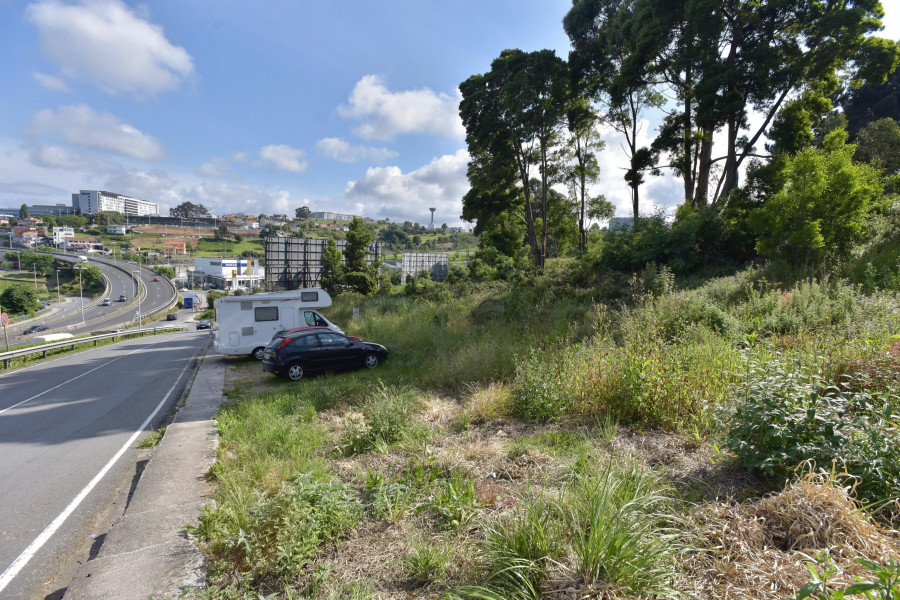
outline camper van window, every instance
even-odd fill
[[[250,301],[241,301],[240,304],[240,310],[244,311],[245,310],[252,310],[252,304],[254,304]]]
[[[278,307],[256,307],[255,310],[255,322],[268,321],[278,321]]]
[[[306,291],[301,293],[300,300],[305,303],[308,302],[318,302],[318,291]]]

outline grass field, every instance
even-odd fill
[[[374,370],[321,375],[292,384],[266,374],[250,359],[228,359],[226,403],[218,418],[221,437],[218,461],[211,470],[216,502],[202,514],[198,535],[210,558],[211,587],[203,597],[342,598],[767,598],[793,596],[815,571],[828,573],[832,590],[893,573],[900,577],[900,534],[895,529],[900,507],[884,500],[900,496],[900,341],[900,298],[890,292],[865,295],[846,283],[809,281],[778,287],[758,271],[750,270],[687,290],[636,296],[622,305],[592,302],[594,291],[559,287],[549,278],[518,287],[499,285],[432,288],[428,297],[342,298],[327,313],[349,333],[388,346],[389,360]]]

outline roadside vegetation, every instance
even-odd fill
[[[576,1],[562,22],[573,52],[504,50],[487,68],[460,83],[460,115],[466,131],[469,188],[462,199],[462,219],[475,225],[478,248],[440,274],[424,272],[405,281],[363,260],[378,231],[357,218],[348,226],[343,257],[334,244],[324,253],[321,285],[338,299],[327,316],[352,335],[387,345],[390,358],[376,370],[324,375],[293,383],[276,380],[247,359],[230,359],[218,460],[209,474],[217,489],[195,533],[209,557],[209,586],[200,597],[229,598],[561,600],[663,598],[741,599],[862,597],[892,600],[900,597],[900,111],[900,45],[879,37],[881,3],[744,2],[713,12],[696,2]],[[603,151],[600,122],[624,136],[630,216],[610,221],[616,208],[596,191]],[[661,170],[673,174],[684,194],[673,215],[649,210],[640,187]],[[641,132],[646,114],[666,106],[666,116],[655,131]],[[406,232],[391,226],[392,252],[404,248]]]
[[[551,265],[546,275],[518,283],[431,284],[428,293],[341,297],[329,315],[352,335],[386,344],[392,355],[375,371],[318,376],[294,385],[261,373],[255,361],[233,360],[228,372],[229,398],[219,417],[220,455],[210,474],[217,487],[216,502],[202,516],[197,538],[211,556],[209,597],[350,598],[635,598],[668,596],[766,598],[796,594],[804,584],[828,575],[818,592],[897,572],[900,474],[900,382],[900,300],[894,291],[868,292],[849,281],[802,279],[786,286],[775,282],[772,271],[755,267],[681,287],[664,267],[653,266],[634,276],[615,301],[567,284],[579,267],[572,262]]]

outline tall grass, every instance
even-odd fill
[[[502,598],[539,599],[552,580],[556,587],[567,582],[578,582],[582,589],[601,589],[608,586],[631,597],[657,598],[675,594],[672,585],[677,548],[674,535],[660,515],[670,500],[665,488],[657,479],[631,465],[610,463],[602,466],[596,464],[562,490],[557,501],[542,496],[523,500],[516,511],[499,519],[486,530],[484,545],[486,575],[483,584],[461,587],[450,593],[451,598],[497,599]]]

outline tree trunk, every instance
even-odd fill
[[[633,219],[633,227],[637,226],[639,215],[639,186],[635,184],[632,188]]]
[[[731,118],[728,122],[728,131],[727,129],[728,142],[726,160],[724,171],[724,182],[722,192],[713,200],[716,202],[722,198],[726,198],[731,191],[737,187],[738,183],[738,172],[737,153],[735,145],[738,133],[738,127],[735,119]]]
[[[709,177],[712,164],[712,152],[713,130],[704,130],[699,155],[699,162],[695,194],[692,203],[696,207],[707,204],[708,198]]]
[[[688,68],[685,75],[685,106],[683,118],[683,158],[684,162],[683,169],[685,203],[693,202],[694,183],[691,165],[692,147],[691,134],[693,126],[692,123],[692,106],[690,94],[691,76],[691,70]]]

